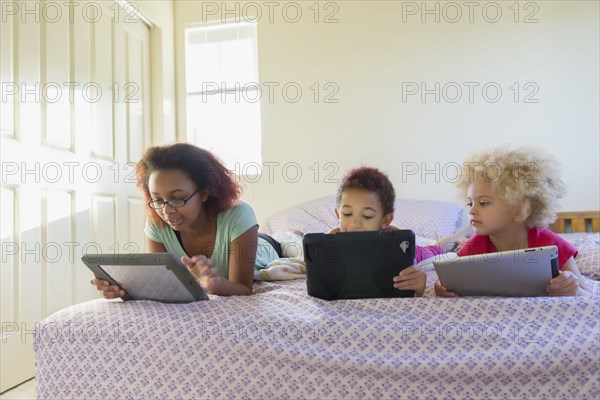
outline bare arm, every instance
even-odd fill
[[[212,264],[211,260],[202,255],[196,255],[192,257],[182,257],[182,262],[187,265],[203,287],[211,294],[224,296],[237,295],[252,295],[254,267],[258,240],[258,226],[253,226],[237,238],[230,243],[229,258],[229,279],[225,278]]]
[[[233,292],[230,294],[244,295],[248,295],[252,294],[254,267],[256,259],[256,253],[258,241],[258,226],[254,225],[240,236],[231,242],[229,258],[229,289]]]
[[[462,242],[473,234],[473,228],[469,225],[464,226],[454,233],[446,237],[442,238],[438,241],[437,245],[442,248],[445,252],[450,251],[456,251],[456,248],[460,245],[462,245]]]
[[[157,242],[147,238],[146,243],[147,241],[147,246],[148,252],[153,253],[163,253],[167,252],[166,248],[165,248],[164,244]]]

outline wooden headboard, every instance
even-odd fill
[[[600,232],[600,211],[580,211],[576,212],[561,212],[557,213],[557,221],[551,226],[551,230],[556,233],[594,232]]]

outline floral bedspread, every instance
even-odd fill
[[[254,296],[228,298],[213,296],[207,301],[178,305],[146,301],[130,302],[94,300],[59,311],[40,323],[35,334],[37,393],[39,399],[85,399],[310,398],[478,398],[534,398],[597,399],[600,395],[600,282],[589,281],[596,295],[589,297],[551,298],[469,298],[445,299],[433,297],[431,287],[435,278],[435,272],[429,272],[428,289],[424,298],[349,300],[329,302],[307,296],[305,280],[256,282]]]

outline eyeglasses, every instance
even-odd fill
[[[168,205],[173,208],[179,208],[184,206],[194,195],[200,191],[200,189],[196,190],[196,191],[186,198],[178,198],[172,199],[168,201],[158,200],[152,200],[147,203],[150,208],[155,209],[161,209]]]

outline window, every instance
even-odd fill
[[[260,103],[261,92],[258,82],[256,23],[220,23],[186,29],[186,75],[188,140],[217,154],[225,163],[229,169],[239,170],[249,163],[261,165],[261,136]]]

